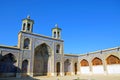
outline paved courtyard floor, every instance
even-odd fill
[[[37,79],[44,80],[120,80],[120,75],[78,75],[76,76],[70,76],[56,77],[40,77],[42,78],[38,77],[34,77]]]
[[[0,78],[0,80],[120,80],[120,75],[77,75],[75,76],[64,76],[54,77],[50,77],[44,76],[36,77],[30,78],[32,77],[20,78]]]

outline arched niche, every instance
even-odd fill
[[[90,73],[90,69],[88,61],[86,59],[82,59],[84,60],[81,60],[80,65],[81,65],[80,70],[81,68],[81,73],[84,74],[89,74]]]
[[[101,59],[97,57],[95,57],[92,61],[92,66],[93,64],[92,69],[93,74],[104,74],[104,72],[103,63]]]
[[[81,66],[89,66],[89,64],[87,60],[84,59],[80,62]]]
[[[29,49],[30,41],[30,40],[31,39],[27,38],[25,40],[24,38],[24,43],[23,48],[25,49]]]
[[[60,62],[57,62],[56,65],[56,71],[58,77],[60,74]]]
[[[60,53],[60,44],[57,44],[56,47],[56,53]]]
[[[108,56],[106,60],[107,64],[120,64],[120,60],[117,56],[111,55],[109,56]]]
[[[22,63],[22,76],[26,77],[27,76],[28,68],[28,60],[24,60]]]
[[[97,57],[95,57],[92,61],[92,65],[95,65],[93,66],[98,65],[102,65],[103,64],[101,59]]]
[[[68,59],[66,59],[64,63],[64,69],[65,75],[72,75],[70,74],[71,70],[71,61]]]

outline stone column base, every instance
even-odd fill
[[[35,75],[32,73],[26,73],[31,77],[33,77]]]
[[[64,76],[64,72],[62,72],[61,71],[60,76]]]
[[[56,76],[64,76],[64,72],[59,72],[61,73],[55,73]]]
[[[71,72],[71,75],[75,75],[74,72]]]
[[[51,72],[47,73],[47,76],[55,76],[55,74],[53,73],[49,73]]]
[[[80,75],[80,72],[77,72],[77,75]]]
[[[65,72],[65,75],[72,75],[72,73],[70,72]]]

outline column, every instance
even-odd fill
[[[0,54],[2,54],[2,51],[0,49]]]
[[[47,76],[54,76],[54,62],[52,58],[52,55],[50,55],[48,61],[48,69]]]
[[[56,76],[56,64],[55,59],[54,55],[55,57],[54,51],[52,52],[51,57],[51,66],[50,64],[51,68],[51,74],[52,76]],[[53,50],[54,50],[54,48],[52,49]]]
[[[92,68],[92,62],[89,61],[90,73],[91,76],[93,73],[93,68],[92,70],[93,66]]]
[[[77,75],[80,75],[80,62],[78,60],[77,65]]]
[[[30,68],[29,71],[30,73],[29,74],[32,78],[34,74],[34,55],[35,43],[34,44],[35,40],[36,39],[32,39],[31,42],[31,52],[30,56],[31,54],[30,61],[30,66],[29,64]]]
[[[63,76],[64,76],[64,62],[62,62],[64,61],[60,62],[60,75]]]
[[[17,65],[19,69],[17,69],[16,78],[20,78],[22,75],[23,74],[19,71],[22,69],[22,52],[24,51],[19,51],[18,55],[19,53],[18,58],[18,65]]]
[[[71,61],[71,75],[74,75],[74,63],[75,62]]]
[[[106,61],[105,59],[101,60],[103,61],[103,65],[104,73],[106,76],[108,74]]]

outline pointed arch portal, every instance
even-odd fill
[[[106,60],[107,66],[107,70],[109,74],[116,74],[120,73],[120,60],[117,56],[111,55],[109,56],[108,56]]]
[[[81,67],[81,73],[85,74],[89,74],[90,73],[90,69],[88,61],[85,59],[83,59],[83,61],[82,59],[80,63]]]
[[[104,74],[104,71],[102,59],[101,59],[97,57],[95,57],[92,61],[92,66],[93,64],[92,71],[93,69],[93,74]]]
[[[50,47],[44,43],[45,44],[42,44],[40,45],[35,48],[34,61],[34,71],[33,69],[34,73],[34,76],[46,76],[48,71],[48,60],[50,51]]]
[[[22,63],[22,76],[25,77],[27,76],[28,68],[28,60],[24,60]]]
[[[56,67],[57,76],[61,75],[60,74],[60,62],[57,62]]]
[[[71,62],[68,58],[66,61],[65,59],[64,65],[64,69],[65,75],[71,75],[70,71],[71,73]]]

